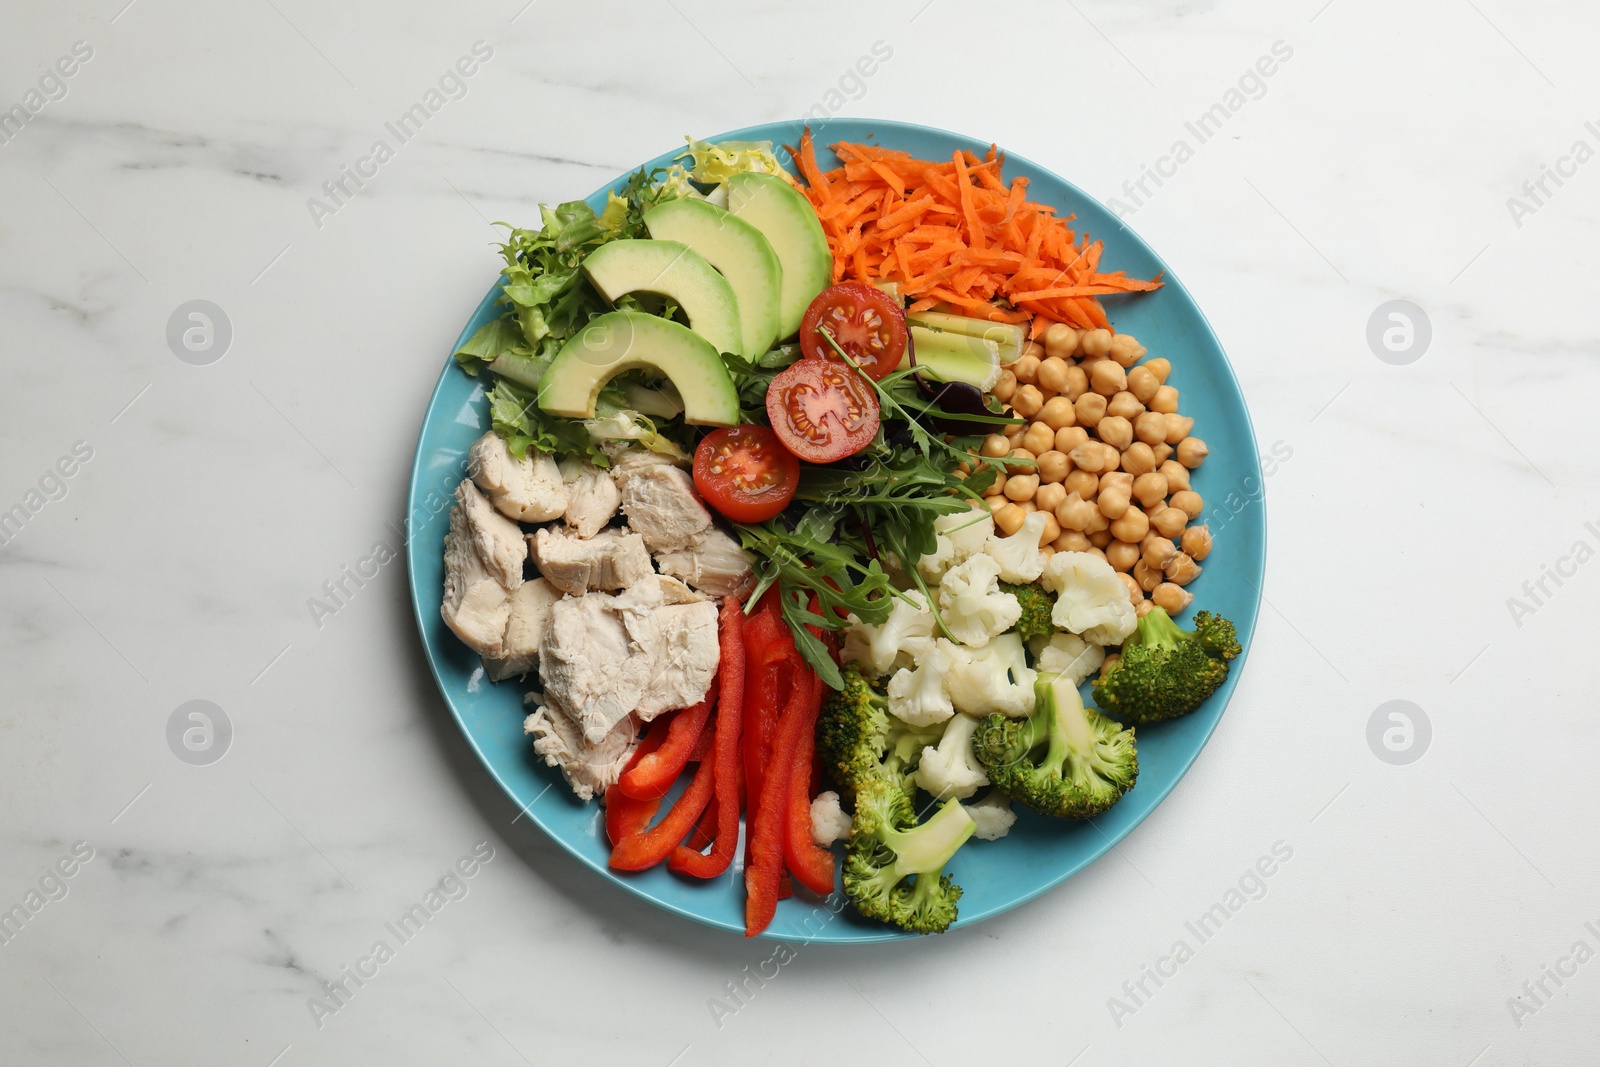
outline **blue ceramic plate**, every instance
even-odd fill
[[[555,771],[539,763],[523,733],[522,688],[488,682],[477,660],[441,622],[442,554],[451,491],[463,472],[467,449],[489,426],[481,383],[459,371],[447,354],[420,433],[409,496],[413,528],[407,550],[414,608],[431,669],[450,709],[491,775],[534,822],[595,873],[669,910],[721,929],[743,933],[743,887],[738,872],[707,884],[680,879],[662,868],[629,876],[609,870],[599,804],[578,804]],[[1212,454],[1193,482],[1204,498],[1216,545],[1192,587],[1197,604],[1232,619],[1247,651],[1257,615],[1265,551],[1265,522],[1257,447],[1240,388],[1216,337],[1190,295],[1153,250],[1097,202],[1076,187],[1018,155],[1008,153],[1005,174],[1028,177],[1030,198],[1077,216],[1075,228],[1105,242],[1104,264],[1141,278],[1163,274],[1166,285],[1152,294],[1106,300],[1114,324],[1172,363],[1171,378]],[[1065,823],[1023,811],[1010,835],[996,842],[972,841],[954,858],[949,872],[964,889],[957,926],[971,925],[1032,899],[1083,869],[1125,836],[1165,798],[1201,751],[1227,705],[1245,660],[1239,657],[1225,685],[1198,712],[1169,724],[1138,730],[1139,782],[1110,812],[1088,825]],[[928,159],[947,159],[956,148],[983,154],[989,142],[911,124],[836,118],[812,127],[824,168],[837,162],[822,146],[842,140],[874,142]],[[911,936],[798,896],[782,901],[766,937],[867,943]],[[798,143],[800,123],[777,123],[733,131],[716,138]],[[495,315],[495,285],[463,328],[458,346]],[[620,190],[627,176],[588,198],[600,210],[609,188]],[[643,164],[666,167],[676,149]]]

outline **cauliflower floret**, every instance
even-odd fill
[[[993,791],[977,804],[961,805],[976,824],[974,836],[984,840],[996,840],[1007,835],[1016,820],[1016,814],[1012,811],[1009,799],[997,791]]]
[[[853,819],[841,809],[839,794],[830,790],[819,794],[812,802],[810,810],[812,839],[818,845],[825,848],[837,841],[848,839]]]
[[[1052,612],[1052,622],[1059,628],[1082,636],[1086,641],[1104,646],[1119,644],[1135,630],[1137,617],[1126,587],[1107,561],[1088,552],[1057,552],[1048,561],[1042,573],[1042,584],[1058,597]]]
[[[1046,527],[1047,517],[1044,511],[1036,511],[1028,515],[1016,533],[1002,537],[990,536],[982,549],[1000,564],[1000,580],[1010,583],[1025,584],[1037,580],[1043,571],[1045,559],[1038,546]]]
[[[918,568],[925,580],[937,584],[949,569],[982,551],[994,532],[993,519],[987,508],[976,508],[940,516],[933,523],[937,535],[935,552],[924,555],[918,562]]]
[[[1036,666],[1039,673],[1060,673],[1066,675],[1074,686],[1079,685],[1088,677],[1100,668],[1105,658],[1105,652],[1102,647],[1085,641],[1077,635],[1069,633],[1056,633],[1047,640],[1037,638],[1029,644],[1034,653]]]
[[[955,662],[946,674],[946,683],[954,706],[960,711],[979,716],[998,713],[1010,717],[1025,717],[1033,711],[1035,671],[1028,667],[1021,637],[1013,632],[999,635],[983,648],[968,649],[950,645]]]
[[[897,598],[888,617],[880,626],[869,626],[852,617],[852,624],[847,630],[842,654],[845,661],[857,663],[863,671],[874,676],[881,676],[893,670],[903,654],[908,654],[907,642],[913,639],[932,637],[935,622],[920,592],[910,591],[903,594],[905,599]]]
[[[905,642],[914,659],[915,669],[902,668],[890,680],[887,687],[888,712],[910,725],[920,727],[931,726],[949,719],[955,712],[947,687],[945,676],[954,662],[952,655],[944,646],[955,647],[948,642],[924,636]]]
[[[974,754],[972,740],[980,720],[970,715],[958,713],[947,725],[937,747],[925,745],[914,778],[915,783],[938,800],[970,797],[981,787],[988,785],[990,781]]]
[[[1006,631],[1020,619],[1021,607],[1015,596],[999,591],[1000,562],[985,553],[978,553],[951,568],[945,575],[938,593],[942,617],[950,633],[962,643],[972,647],[983,647],[994,637]]]

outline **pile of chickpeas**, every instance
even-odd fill
[[[1193,600],[1185,587],[1197,577],[1213,543],[1207,525],[1188,525],[1203,512],[1203,498],[1191,488],[1190,473],[1208,457],[1206,442],[1192,434],[1194,419],[1179,414],[1179,391],[1166,384],[1171,364],[1161,357],[1140,363],[1147,351],[1134,337],[1101,329],[1082,331],[1058,322],[1025,347],[1021,356],[1003,370],[992,393],[1028,423],[1006,435],[991,434],[981,443],[981,456],[1011,461],[984,495],[1001,532],[1015,534],[1029,514],[1042,511],[1047,518],[1040,544],[1047,556],[1057,551],[1089,551],[1107,560],[1121,577],[1141,618],[1154,604],[1175,615]]]

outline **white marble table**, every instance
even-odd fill
[[[39,908],[0,948],[0,1063],[17,1064],[677,1063],[973,1063],[1000,1042],[1016,1057],[1053,1064],[1572,1064],[1590,1061],[1600,996],[1594,635],[1600,506],[1589,440],[1597,387],[1594,285],[1600,258],[1600,93],[1593,9],[1573,2],[1520,7],[1501,0],[1014,4],[989,20],[950,0],[732,8],[702,2],[387,4],[105,2],[8,6],[0,35],[0,107],[18,103],[0,148],[0,511],[22,506],[0,549],[0,908]],[[1199,298],[1236,364],[1264,447],[1285,454],[1270,480],[1269,600],[1239,692],[1205,754],[1165,805],[1109,857],[1034,905],[932,942],[804,951],[758,986],[774,946],[718,935],[648,907],[589,874],[513,813],[464,746],[420,661],[401,562],[389,563],[319,627],[306,602],[394,535],[421,410],[449,345],[494,272],[487,219],[534,219],[538,201],[573,198],[678,139],[813,110],[919,121],[992,137],[1122,206]],[[226,759],[201,767],[175,758],[166,724],[188,700],[212,701],[232,723]],[[194,366],[168,348],[168,317],[192,299],[221,307],[233,334],[221,360]],[[1396,766],[1368,745],[1368,720],[1389,700],[1412,701],[1432,725],[1425,757]],[[1432,323],[1427,351],[1378,359],[1367,340],[1369,317],[1391,299],[1412,300]],[[386,928],[477,848],[454,899],[402,945]],[[307,1007],[349,965],[373,975],[333,1013]],[[1188,928],[1243,880],[1250,895],[1203,944]],[[390,960],[360,964],[379,938],[400,945]],[[420,102],[428,121],[390,132]],[[1246,876],[1278,847],[1270,879]]]

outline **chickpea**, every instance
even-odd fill
[[[1124,390],[1115,394],[1111,399],[1107,409],[1110,415],[1124,418],[1133,421],[1146,412],[1145,408],[1130,391]]]
[[[1064,394],[1070,400],[1075,401],[1088,390],[1088,382],[1087,375],[1081,366],[1074,364],[1069,366],[1067,374],[1067,384]]]
[[[1115,520],[1119,519],[1129,510],[1130,502],[1127,494],[1118,487],[1111,487],[1100,492],[1096,498],[1096,503],[1100,512],[1109,519]]]
[[[995,526],[1008,536],[1020,529],[1026,518],[1027,513],[1015,503],[1010,503],[997,510],[994,514]]]
[[[1018,447],[1011,450],[1008,457],[1013,461],[1006,464],[1007,475],[1036,474],[1036,467],[1035,456],[1032,451],[1022,447]]]
[[[1088,359],[1098,360],[1109,354],[1113,338],[1111,332],[1105,329],[1095,329],[1088,332],[1081,337],[1079,345],[1081,354]]]
[[[1098,482],[1098,491],[1103,492],[1115,489],[1120,489],[1124,496],[1132,496],[1132,477],[1124,472],[1116,471],[1107,471],[1099,475]]]
[[[1119,334],[1113,337],[1108,351],[1111,358],[1124,368],[1130,367],[1147,353],[1147,349],[1138,342],[1132,335]]]
[[[1103,678],[1113,669],[1120,660],[1120,654],[1114,653],[1104,658],[1100,670],[1099,676]]]
[[[1180,536],[1188,522],[1188,516],[1180,509],[1168,506],[1160,509],[1155,515],[1150,518],[1150,525],[1164,536],[1170,538],[1176,538]]]
[[[1052,545],[1041,546],[1039,550],[1045,561],[1048,562],[1049,558],[1055,554],[1056,550]]]
[[[1046,400],[1037,417],[1054,431],[1076,425],[1076,416],[1073,404],[1063,396],[1055,396]]]
[[[1145,600],[1144,592],[1129,573],[1119,573],[1118,577],[1122,580],[1128,592],[1130,602],[1136,606]],[[1108,548],[1108,560],[1110,550]]]
[[[1162,570],[1169,582],[1185,587],[1201,574],[1201,567],[1189,556],[1185,553],[1179,552],[1168,561]]]
[[[1033,499],[1041,510],[1049,512],[1053,514],[1056,508],[1066,499],[1067,491],[1059,482],[1052,482],[1045,480],[1038,488]]]
[[[1191,469],[1199,467],[1209,454],[1208,448],[1203,440],[1193,436],[1189,436],[1180,441],[1176,446],[1176,458],[1181,465]]]
[[[1040,507],[1040,511],[1044,512],[1045,524],[1044,530],[1039,539],[1039,547],[1044,548],[1056,540],[1061,535],[1061,528],[1058,521],[1052,513],[1047,509]]]
[[[1159,569],[1152,567],[1142,559],[1134,565],[1131,575],[1144,592],[1150,593],[1161,583],[1164,577]]]
[[[991,391],[993,395],[1004,403],[1008,403],[1014,395],[1018,387],[1018,383],[1010,368],[1001,371],[996,383]]]
[[[1194,418],[1172,413],[1162,415],[1165,425],[1165,431],[1164,439],[1167,443],[1175,446],[1191,433],[1194,423]]]
[[[1162,582],[1151,594],[1150,599],[1170,615],[1174,615],[1180,612],[1192,602],[1193,596],[1180,586],[1169,582]]]
[[[1165,441],[1167,432],[1166,416],[1159,413],[1146,411],[1134,420],[1135,435],[1140,442],[1152,447]]]
[[[1118,572],[1128,572],[1141,558],[1140,550],[1138,545],[1118,540],[1114,540],[1106,549],[1107,560]]]
[[[997,434],[990,434],[985,436],[980,447],[980,455],[989,458],[1000,458],[1010,453],[1011,445],[1003,435]]]
[[[1191,489],[1189,473],[1189,469],[1180,462],[1169,458],[1160,464],[1159,470],[1167,479],[1169,492],[1173,492]]]
[[[972,473],[970,466],[964,462],[957,465],[954,473],[959,477],[964,479]]]
[[[1174,450],[1173,446],[1166,444],[1164,441],[1152,447],[1153,456],[1158,467],[1169,459],[1172,455]]]
[[[1094,362],[1088,366],[1089,383],[1094,392],[1108,398],[1125,389],[1127,384],[1125,370],[1113,360],[1103,359]]]
[[[1191,526],[1183,532],[1182,541],[1182,550],[1196,561],[1203,560],[1209,555],[1212,547],[1212,538],[1207,525]]]
[[[1014,503],[1023,510],[1025,516],[1033,513],[1038,510],[1036,503],[1031,499]]]
[[[1148,409],[1165,414],[1174,413],[1178,410],[1179,392],[1174,388],[1163,384],[1147,403]]]
[[[1067,455],[1076,468],[1092,473],[1098,472],[1104,468],[1104,456],[1099,447],[1099,442],[1086,441],[1076,447]]]
[[[990,485],[982,491],[982,495],[986,497],[1002,496],[1006,479],[1005,473],[1000,473]]]
[[[1141,542],[1142,557],[1148,567],[1159,571],[1177,551],[1172,541],[1153,531]]]
[[[1131,542],[1138,542],[1149,532],[1149,520],[1143,512],[1129,507],[1121,517],[1111,524],[1111,532],[1120,540]]]
[[[1063,530],[1083,533],[1089,524],[1091,515],[1095,513],[1095,506],[1075,492],[1071,492],[1055,511],[1055,516]]]
[[[1096,431],[1101,441],[1117,449],[1119,453],[1129,447],[1133,440],[1133,426],[1126,417],[1108,415],[1097,424]]]
[[[1043,483],[1059,483],[1066,477],[1070,469],[1070,461],[1066,454],[1052,447],[1039,454],[1036,461],[1038,465],[1037,471]]]
[[[1050,357],[1041,362],[1037,375],[1037,384],[1045,391],[1058,394],[1064,392],[1067,382],[1067,371],[1068,365],[1065,359]]]
[[[1103,459],[1103,471],[1116,471],[1120,464],[1120,451],[1112,445],[1100,442]]]
[[[1143,600],[1135,605],[1136,619],[1143,619],[1155,606],[1151,600]]]
[[[1056,450],[1069,454],[1074,448],[1088,440],[1087,431],[1080,427],[1073,425],[1057,430],[1054,446]]]
[[[1079,343],[1079,332],[1072,327],[1062,323],[1053,323],[1042,335],[1044,348],[1049,356],[1065,360],[1070,358],[1076,353]]]
[[[1039,413],[1043,406],[1044,398],[1040,389],[1036,385],[1028,384],[1019,387],[1011,399],[1011,405],[1016,414],[1022,418],[1031,419]]]
[[[1041,421],[1036,421],[1029,426],[1023,436],[1022,447],[1037,455],[1049,450],[1053,447],[1054,439],[1054,428]]]
[[[1046,355],[1044,348],[1038,341],[1028,340],[1023,343],[1018,356],[1032,356],[1042,361]]]
[[[1155,394],[1161,383],[1148,366],[1136,366],[1127,372],[1128,388],[1141,403],[1147,404]]]
[[[1170,373],[1170,362],[1162,357],[1145,362],[1144,366],[1157,378],[1158,384],[1164,384]]]
[[[1016,474],[1008,476],[1003,492],[1006,497],[1015,502],[1031,501],[1039,486],[1039,479],[1037,474]]]
[[[1105,559],[1104,548],[1111,543],[1112,537],[1108,531],[1097,531],[1090,535],[1091,547],[1088,551],[1092,554],[1097,556],[1103,560]]]
[[[996,514],[1002,509],[1009,506],[1014,506],[1002,495],[997,495],[993,496],[986,496],[983,501],[988,507],[992,514]]]
[[[1171,506],[1183,511],[1189,521],[1197,518],[1203,509],[1203,501],[1200,495],[1190,490],[1182,490],[1173,494],[1170,502]]]
[[[1037,374],[1041,361],[1035,356],[1024,354],[1010,365],[1010,370],[1019,382],[1034,385],[1037,381]]]
[[[1107,406],[1106,398],[1097,393],[1086,392],[1077,398],[1074,404],[1076,419],[1079,425],[1087,427],[1096,426],[1105,415]]]
[[[1136,441],[1125,450],[1122,455],[1121,466],[1123,470],[1136,477],[1154,470],[1156,466],[1151,446],[1141,441]]]
[[[1014,426],[1006,431],[1004,435],[1011,449],[1013,449],[1021,446],[1022,438],[1026,431],[1027,423]]]
[[[1099,478],[1093,473],[1081,470],[1071,470],[1063,480],[1063,486],[1069,493],[1076,493],[1087,500],[1096,496],[1100,485]]]
[[[1158,473],[1148,472],[1138,476],[1134,481],[1133,494],[1142,504],[1148,507],[1166,498],[1168,488],[1165,477]]]
[[[1091,542],[1102,548],[1111,539],[1109,535],[1097,541],[1097,536],[1109,530],[1110,521],[1104,515],[1099,512],[1098,508],[1094,508],[1084,531],[1090,536]]]
[[[1074,552],[1085,551],[1092,547],[1086,536],[1077,531],[1065,530],[1053,544],[1055,550],[1063,552]]]

